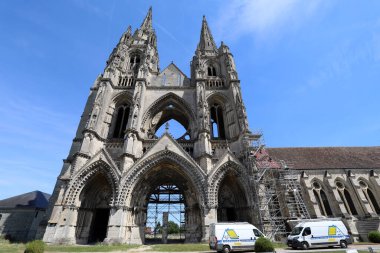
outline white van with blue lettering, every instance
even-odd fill
[[[256,240],[258,237],[265,236],[254,226],[246,222],[233,222],[229,223],[214,223],[210,224],[210,234],[209,243],[210,249],[215,250],[219,252],[225,252],[238,251],[242,250],[247,251],[253,251]]]
[[[347,229],[341,220],[334,220],[324,219],[322,220],[311,220],[303,221],[296,225],[291,233],[288,237],[287,244],[290,247],[294,249],[300,248],[305,249],[317,247],[324,247],[339,246],[343,248],[346,248],[348,244],[352,243],[351,237],[348,234]]]

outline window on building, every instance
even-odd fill
[[[212,105],[210,110],[210,114],[212,137],[214,139],[225,139],[224,119],[223,118],[223,109],[220,105],[215,103],[215,104]]]
[[[214,66],[209,66],[208,69],[208,76],[218,76],[216,74],[216,70]]]
[[[327,216],[331,216],[333,215],[332,212],[327,196],[319,183],[320,182],[315,181],[312,185],[313,185],[313,192],[322,215]]]
[[[347,211],[350,215],[356,215],[358,214],[353,201],[350,194],[346,188],[343,182],[337,181],[335,184],[337,188],[339,195],[343,202]]]
[[[122,105],[117,109],[115,117],[116,117],[115,125],[112,137],[115,138],[123,138],[124,136],[124,132],[126,128],[128,121],[129,114],[130,108],[126,105]]]
[[[368,185],[364,180],[360,180],[359,183],[360,186],[366,198],[374,212],[375,212],[378,214],[380,214],[380,207],[377,201],[375,196],[372,191],[368,186]]]
[[[140,55],[138,54],[132,54],[130,57],[129,65],[129,69],[134,71],[135,73],[136,75],[137,73],[139,68],[140,62]]]

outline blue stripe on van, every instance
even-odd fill
[[[217,243],[230,242],[254,242],[257,240],[255,239],[228,239],[226,240],[218,240]]]
[[[349,235],[337,235],[335,236],[314,236],[310,238],[311,240],[316,239],[322,239],[337,238],[341,238],[343,237],[348,239],[349,237],[350,239]]]

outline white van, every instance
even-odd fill
[[[215,250],[219,252],[226,252],[243,250],[245,251],[254,250],[255,241],[259,237],[264,236],[256,227],[249,223],[245,222],[233,222],[229,223],[214,223],[210,224],[210,234],[209,243],[210,249]]]
[[[307,249],[310,247],[322,247],[341,246],[342,248],[346,248],[348,244],[352,243],[351,237],[348,234],[347,229],[341,220],[333,219],[325,219],[321,220],[305,220],[296,225],[289,236],[288,235],[287,244],[288,246],[294,249],[298,248]]]

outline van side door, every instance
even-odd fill
[[[308,247],[313,246],[314,242],[311,229],[310,227],[305,227],[302,233],[303,239],[304,242],[305,240],[308,244],[310,246]]]

